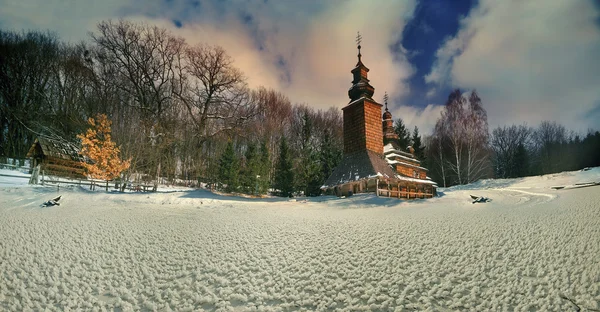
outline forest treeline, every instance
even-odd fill
[[[21,32],[0,30],[0,158],[24,158],[36,136],[78,144],[76,136],[86,132],[88,118],[104,113],[112,123],[112,138],[120,147],[121,158],[130,160],[130,168],[123,173],[123,179],[140,178],[155,181],[159,178],[174,183],[181,180],[208,183],[232,192],[265,193],[270,187],[285,196],[300,192],[311,195],[319,195],[319,188],[343,156],[342,111],[334,107],[327,110],[317,110],[306,104],[291,103],[287,96],[267,87],[249,88],[246,77],[223,48],[205,43],[194,45],[160,27],[120,20],[101,22],[87,41],[76,44],[63,43],[55,34],[35,31]],[[582,137],[553,122],[545,122],[535,129],[522,125],[502,127],[489,131],[485,111],[476,91],[467,96],[456,90],[450,94],[443,113],[430,135],[422,138],[416,128],[410,133],[398,117],[395,128],[405,146],[413,145],[434,180],[441,186],[468,183],[484,177],[514,177],[570,170],[599,165],[600,133],[591,131]]]
[[[470,183],[483,178],[513,178],[575,170],[589,167],[600,166],[600,132],[591,130],[584,136],[568,130],[557,122],[544,121],[537,127],[530,127],[525,124],[521,125],[500,126],[490,131],[488,127],[487,116],[480,97],[475,90],[465,94],[457,88],[449,96],[441,116],[436,123],[432,135],[425,138],[425,165],[430,169],[429,174],[440,186],[447,186]]]
[[[172,182],[179,180],[192,180],[234,187],[252,185],[255,192],[254,179],[259,179],[261,192],[273,184],[282,138],[286,138],[290,165],[295,174],[292,190],[305,190],[308,184],[315,185],[322,182],[341,158],[342,144],[342,118],[339,109],[317,110],[305,104],[292,104],[284,94],[265,87],[250,89],[244,74],[236,67],[233,59],[221,47],[208,44],[191,45],[165,29],[121,20],[101,22],[89,41],[76,44],[67,44],[51,33],[33,31],[27,32],[0,31],[0,157],[23,159],[36,137],[40,136],[55,140],[77,143],[76,136],[86,131],[88,118],[104,113],[112,122],[112,138],[121,148],[121,158],[131,160],[130,169],[124,172],[124,178],[162,179]],[[230,164],[224,164],[225,151],[234,155]],[[250,159],[255,152],[260,154],[260,166]],[[239,172],[227,178],[227,166]],[[253,175],[253,179],[245,179],[243,175]]]

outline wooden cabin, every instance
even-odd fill
[[[85,178],[84,166],[82,165],[83,157],[79,154],[80,150],[79,145],[63,141],[54,140],[46,138],[39,137],[34,141],[26,156],[31,159],[30,163],[32,169],[41,164],[41,170],[47,175],[52,175],[73,178]]]

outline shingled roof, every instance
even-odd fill
[[[390,177],[392,178],[396,176],[392,168],[387,163],[383,156],[369,150],[365,150],[349,154],[344,156],[340,164],[334,170],[323,186],[326,187],[331,187],[340,184],[376,176]]]
[[[60,141],[41,137],[36,138],[36,139],[28,152],[27,157],[37,157],[44,156],[62,159],[67,160],[77,161],[78,162],[83,160],[83,157],[79,154],[80,148],[77,144],[64,141]]]

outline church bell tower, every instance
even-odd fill
[[[343,108],[344,154],[350,154],[355,152],[368,150],[379,154],[383,154],[383,136],[381,124],[381,111],[382,105],[373,100],[374,88],[369,82],[368,75],[369,69],[362,63],[361,56],[361,38],[359,34],[357,38],[358,48],[358,61],[355,67],[350,71],[353,75],[352,85],[348,92],[350,102]]]

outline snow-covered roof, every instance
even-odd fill
[[[368,150],[350,154],[344,156],[341,162],[333,171],[331,175],[324,184],[325,187],[329,187],[350,182],[378,176],[383,177],[394,177],[396,173],[380,154]]]
[[[384,154],[389,152],[393,152],[396,151],[392,144],[390,143],[389,143],[385,145],[383,149],[384,149]]]
[[[416,182],[420,183],[433,185],[437,186],[437,183],[433,181],[425,179],[413,178],[397,175],[396,178],[400,180],[412,182]]]
[[[392,152],[390,153],[385,155],[385,157],[389,159],[395,157],[401,158],[406,160],[413,161],[419,163],[421,162],[415,158],[408,157],[401,155],[394,153],[396,152]]]
[[[368,99],[368,97],[364,96],[362,97],[361,97],[358,99],[351,102],[346,105],[349,106],[355,103],[365,99]]]
[[[407,162],[395,161],[394,159],[395,163],[395,164],[399,164],[414,168],[415,168],[428,171],[429,170],[423,167],[417,166],[416,166],[412,164],[406,163]],[[390,163],[389,160],[388,163]]]
[[[79,154],[80,150],[80,145],[76,143],[70,142],[65,140],[61,140],[61,141],[53,139],[41,137],[37,137],[28,152],[27,157],[43,157],[43,156],[56,158],[78,162],[80,162],[84,160],[82,156]],[[39,149],[35,148],[39,145]]]
[[[410,153],[397,149],[390,143],[389,143],[384,146],[384,154],[393,153],[391,152],[402,154],[413,157],[414,156]]]

